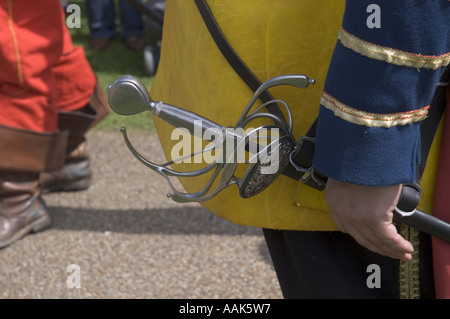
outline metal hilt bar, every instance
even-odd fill
[[[418,209],[417,208],[421,192],[420,187],[416,184],[403,184],[402,191],[397,206],[394,211],[393,221],[397,223],[403,223],[415,228],[422,232],[440,239],[450,243],[450,224],[444,221]]]

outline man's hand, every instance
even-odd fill
[[[341,231],[350,235],[361,245],[374,252],[394,258],[405,260],[410,260],[414,249],[411,243],[403,238],[397,231],[396,227],[392,223],[393,211],[398,201],[401,191],[401,185],[385,186],[376,187],[356,185],[337,181],[329,178],[327,182],[325,193],[325,198],[333,220]]]

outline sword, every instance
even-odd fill
[[[237,163],[233,161],[226,163],[219,163],[215,162],[202,169],[191,172],[177,172],[167,167],[177,161],[171,161],[160,165],[153,163],[142,156],[133,146],[127,136],[125,128],[121,128],[125,142],[132,153],[142,163],[166,178],[173,192],[169,197],[178,202],[200,202],[209,200],[228,186],[237,185],[241,198],[247,198],[252,197],[267,188],[282,172],[290,164],[302,174],[314,176],[318,174],[312,166],[304,168],[296,163],[293,154],[299,150],[294,149],[296,143],[292,134],[292,119],[289,107],[285,104],[288,115],[288,121],[268,113],[260,112],[264,104],[251,113],[252,107],[260,94],[272,86],[281,85],[289,85],[305,89],[310,84],[314,84],[314,80],[302,75],[289,75],[275,78],[263,83],[252,97],[239,118],[235,127],[243,127],[255,118],[265,117],[273,120],[276,126],[280,128],[283,134],[277,141],[275,151],[279,153],[279,170],[273,174],[261,174],[262,160],[252,164],[240,179],[234,175]],[[233,133],[226,127],[220,125],[195,113],[158,101],[152,101],[145,87],[137,78],[128,75],[120,77],[108,87],[108,101],[112,110],[121,115],[130,115],[148,111],[154,115],[177,127],[187,128],[189,132],[203,138],[202,134],[207,130],[211,130],[240,142],[249,145],[248,136],[241,136]],[[393,222],[406,224],[420,231],[450,243],[450,224],[418,209],[421,192],[420,186],[416,184],[403,184],[401,194],[397,205],[393,212]],[[212,176],[205,187],[197,193],[183,193],[175,189],[170,179],[171,176],[184,177],[194,177],[202,175],[213,170]],[[316,188],[322,190],[327,177],[321,176],[320,181]],[[212,189],[215,179],[219,179],[218,185]],[[201,129],[195,126],[198,122],[202,123]],[[297,144],[305,138],[298,139]],[[278,99],[272,102],[283,102]],[[316,139],[310,139],[313,144]]]
[[[125,142],[130,151],[139,161],[165,178],[173,191],[169,196],[176,202],[202,202],[210,199],[229,186],[236,185],[242,198],[252,197],[270,186],[289,164],[289,155],[294,147],[295,141],[292,134],[292,118],[289,108],[286,103],[280,100],[273,100],[263,104],[252,111],[255,103],[261,94],[271,87],[281,85],[287,85],[305,89],[310,84],[314,84],[314,80],[302,75],[287,75],[271,79],[261,85],[246,106],[234,127],[225,127],[190,111],[158,101],[152,100],[144,85],[135,77],[128,75],[120,77],[110,85],[107,90],[109,104],[112,110],[121,115],[132,115],[147,111],[176,127],[185,128],[192,134],[203,139],[206,132],[213,133],[205,135],[219,137],[215,140],[226,141],[233,140],[237,144],[224,154],[227,160],[214,162],[200,170],[188,172],[179,172],[167,167],[178,160],[173,160],[163,164],[156,164],[143,157],[133,146],[129,140],[125,128],[121,128]],[[212,175],[204,188],[194,193],[184,193],[176,189],[171,181],[170,177],[197,177],[212,171]],[[243,149],[255,154],[245,163],[250,164],[241,178],[234,175],[238,162],[235,160]],[[288,120],[261,110],[270,103],[282,103],[286,108]],[[263,125],[244,133],[244,128],[254,119],[266,118],[273,121],[274,125]],[[270,141],[265,145],[256,145],[251,141],[256,138],[267,137]],[[273,130],[280,135],[270,135]],[[218,179],[217,187],[213,186]],[[210,151],[205,149],[199,152]],[[225,150],[227,145],[223,145]]]

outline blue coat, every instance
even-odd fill
[[[426,119],[436,86],[445,68],[450,62],[450,0],[406,0],[402,1],[382,0],[377,1],[357,0],[347,0],[343,23],[330,65],[320,107],[314,163],[318,170],[328,176],[337,180],[362,185],[387,185],[411,182],[415,181],[416,169],[421,160],[420,129],[421,123]]]

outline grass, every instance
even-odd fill
[[[90,37],[90,31],[88,26],[87,15],[85,5],[85,0],[73,0],[69,3],[79,5],[81,9],[81,28],[74,28],[70,29],[73,43],[84,48],[86,56],[104,89],[121,75],[130,74],[139,78],[149,89],[154,78],[145,74],[144,65],[143,53],[130,50],[127,48],[120,37],[120,30],[118,26],[117,35],[105,50],[98,52],[91,49],[89,45]],[[96,129],[118,129],[122,126],[129,128],[141,130],[154,130],[152,118],[150,112],[146,112],[131,116],[121,116],[111,112],[103,121],[99,123]],[[118,18],[116,18],[116,26],[120,25]],[[151,39],[147,43],[152,44]],[[116,12],[119,12],[117,8]]]

